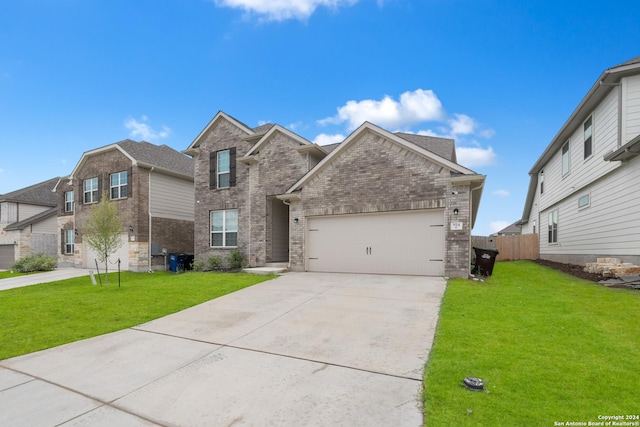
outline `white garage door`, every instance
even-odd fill
[[[128,270],[129,266],[129,255],[128,234],[122,234],[121,239],[123,243],[121,247],[113,254],[109,256],[108,267],[109,271],[117,271],[118,266],[116,260],[120,259],[120,270]],[[93,249],[87,247],[85,251],[85,261],[84,268],[95,269],[96,265],[95,260],[98,259],[97,255]],[[100,272],[104,272],[105,264],[102,262],[98,261],[98,265]]]
[[[391,213],[311,217],[307,223],[307,253],[308,271],[421,275],[444,276],[444,210],[423,210]]]

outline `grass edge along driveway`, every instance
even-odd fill
[[[37,351],[135,326],[261,282],[276,277],[237,273],[204,273],[190,272],[182,274],[174,274],[162,272],[148,273],[127,272],[121,272],[121,286],[118,287],[117,273],[109,273],[109,286],[92,285],[89,276],[0,291],[0,360]]]
[[[450,279],[443,300],[434,345],[425,368],[424,385],[425,426],[550,426],[584,422],[603,422],[603,417],[620,415],[631,418],[619,420],[635,423],[640,412],[638,385],[640,377],[640,291],[613,289],[573,277],[529,261],[497,262],[492,276],[483,282],[460,279]],[[467,391],[460,383],[467,375],[484,379],[486,392]]]

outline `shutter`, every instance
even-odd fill
[[[209,159],[210,165],[209,170],[210,176],[209,174],[210,182],[210,189],[215,189],[216,187],[216,163],[217,155],[216,157],[217,152],[213,152],[209,153]]]
[[[58,216],[66,215],[65,214],[66,196],[66,192],[64,191],[62,191],[60,195],[61,202],[59,202],[58,211]]]
[[[130,167],[127,172],[127,197],[132,197],[133,191],[133,167]]]
[[[234,147],[230,148],[230,187],[232,187],[236,186],[236,149],[237,148]]]
[[[61,236],[60,240],[61,244],[60,251],[61,249],[61,254],[65,254],[65,230],[63,229],[61,229]]]
[[[98,182],[97,185],[97,202],[101,202],[102,192],[103,183],[104,179],[102,174],[98,174],[97,177]]]
[[[84,203],[83,181],[84,180],[80,179],[79,178],[78,183],[77,191],[78,195],[78,205],[83,205]]]

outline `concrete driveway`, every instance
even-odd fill
[[[289,273],[277,278],[137,327],[0,362],[0,426],[153,426],[422,426],[421,394],[423,369],[432,343],[445,282],[444,278],[320,273]]]
[[[58,268],[52,271],[35,273],[0,280],[0,291],[15,288],[68,279],[76,277],[89,276],[92,270],[88,269],[72,268]]]

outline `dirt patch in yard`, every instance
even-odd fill
[[[575,265],[571,264],[567,264],[545,260],[539,259],[533,261],[538,264],[549,267],[579,278],[591,281],[596,282],[603,280],[603,276],[602,275],[586,272],[584,270],[584,266]]]

